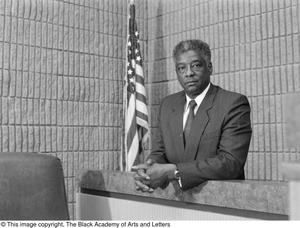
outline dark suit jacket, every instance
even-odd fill
[[[160,106],[158,121],[159,124],[156,143],[154,143],[152,153],[147,157],[153,159],[159,163],[172,163],[177,165],[182,181],[183,189],[194,187],[209,179],[244,179],[244,165],[247,157],[251,136],[250,107],[247,98],[243,95],[225,90],[212,84],[200,106],[196,114],[189,139],[185,148],[183,142],[183,117],[184,107],[186,100],[184,91],[165,97]]]

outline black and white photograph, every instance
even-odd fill
[[[285,226],[300,220],[300,0],[0,0],[0,227],[42,227],[47,228],[70,227],[115,227],[199,227],[203,221],[286,221]]]

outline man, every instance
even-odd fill
[[[141,164],[134,167],[136,188],[143,191],[152,192],[154,188],[167,186],[170,181],[176,180],[183,190],[194,187],[210,179],[222,180],[227,179],[244,179],[244,166],[247,157],[251,136],[250,107],[247,98],[243,95],[225,90],[210,83],[210,76],[213,70],[211,60],[211,52],[208,44],[200,40],[186,40],[177,44],[173,51],[173,57],[177,78],[183,88],[181,92],[173,94],[164,98],[160,106],[158,118],[158,128],[157,139],[153,146],[153,150],[145,164]]]

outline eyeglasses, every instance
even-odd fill
[[[204,63],[200,62],[195,62],[190,64],[190,70],[194,72],[195,73],[200,72],[203,68]],[[182,74],[186,73],[188,68],[188,64],[183,64],[181,63],[177,65],[176,68],[177,73]]]

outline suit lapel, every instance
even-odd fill
[[[197,112],[191,129],[191,133],[189,139],[189,140],[185,149],[185,161],[189,161],[194,160],[197,154],[197,149],[203,133],[208,123],[210,118],[209,115],[209,110],[213,105],[214,98],[217,92],[217,87],[211,84],[209,89]]]
[[[177,150],[179,154],[175,154],[178,158],[182,157],[182,154],[184,150],[183,137],[183,118],[184,106],[186,101],[185,94],[183,91],[182,93],[180,93],[178,98],[175,102],[172,108],[172,115],[170,115],[172,132],[174,133],[173,137],[177,140],[173,140],[176,142],[176,147],[174,147],[179,149]]]

